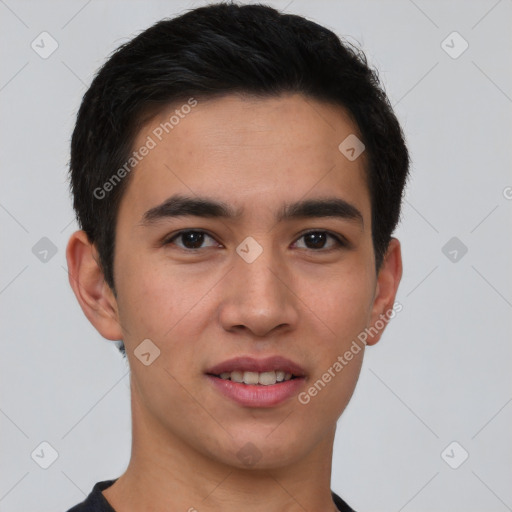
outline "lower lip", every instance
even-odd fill
[[[298,393],[298,391],[303,385],[305,379],[302,377],[292,379],[271,385],[248,385],[227,380],[211,375],[206,375],[219,392],[243,406],[252,407],[270,407],[277,406]]]

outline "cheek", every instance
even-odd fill
[[[364,349],[343,364],[335,358],[312,378],[305,389],[297,397],[299,403],[304,409],[304,417],[308,418],[308,422],[316,422],[319,430],[325,429],[327,425],[334,425],[345,409],[351,398],[357,383],[361,367]]]
[[[160,349],[165,359],[170,359],[170,352],[179,348],[181,360],[192,356],[197,347],[193,344],[187,343],[187,339],[197,338],[211,318],[212,297],[209,292],[219,277],[212,272],[188,272],[184,266],[167,264],[160,259],[155,258],[153,262],[147,255],[124,261],[120,257],[119,288],[119,312],[126,336],[125,345],[135,345],[145,338],[151,339]]]
[[[373,302],[374,282],[370,277],[367,270],[362,270],[360,263],[352,265],[339,266],[331,273],[320,276],[308,275],[303,278],[304,293],[312,313],[316,315],[329,339],[334,341],[334,346],[339,350],[362,330],[366,327],[370,318],[371,308]]]
[[[138,339],[151,338],[159,339],[164,332],[172,328],[174,318],[179,316],[180,310],[185,307],[181,291],[176,289],[180,281],[164,275],[165,270],[150,264],[148,257],[138,257],[132,254],[129,258],[121,255],[118,259],[118,280],[117,285],[118,295],[119,313],[122,324],[128,338],[134,344]]]
[[[346,265],[338,267],[329,278],[325,279],[321,292],[317,292],[313,300],[318,315],[328,327],[326,341],[314,375],[304,397],[304,401],[310,401],[312,407],[323,409],[317,415],[331,417],[335,422],[350,400],[358,379],[364,355],[364,344],[358,340],[358,336],[368,325],[370,319],[375,285],[375,278],[371,271],[371,261],[359,253],[347,258]]]

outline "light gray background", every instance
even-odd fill
[[[512,325],[511,219],[512,215],[511,132],[512,89],[511,44],[512,1],[317,1],[287,0],[268,3],[309,17],[362,46],[372,64],[376,66],[405,131],[412,158],[412,175],[397,236],[403,241],[404,273],[398,296],[404,310],[392,321],[380,343],[369,349],[353,400],[338,423],[331,485],[358,511],[500,512],[512,509],[512,445],[511,441],[512,405],[510,329]],[[189,1],[33,1],[0,0],[0,120],[1,171],[0,208],[1,235],[0,296],[2,324],[0,428],[1,434],[0,511],[5,512],[57,512],[83,500],[97,481],[121,476],[130,455],[129,379],[127,366],[112,343],[102,339],[83,315],[67,281],[65,247],[70,234],[76,229],[66,177],[70,136],[79,103],[94,73],[113,49],[157,20],[201,4]],[[44,440],[58,452],[58,459],[45,471],[30,456]],[[30,46],[46,30],[60,45],[52,55],[44,60]],[[455,60],[445,52],[441,43],[456,30],[470,46]],[[42,237],[49,237],[58,251],[44,263],[31,250]],[[469,249],[454,263],[441,250],[455,236]],[[464,449],[470,456],[457,470],[446,464],[459,462]],[[444,458],[440,455],[453,440],[460,444]],[[451,38],[446,42],[457,52],[462,41]]]

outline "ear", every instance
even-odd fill
[[[371,315],[369,328],[367,328],[368,336],[366,343],[368,345],[373,345],[379,341],[389,320],[395,315],[395,312],[401,310],[401,305],[395,306],[395,299],[397,291],[402,275],[402,263],[400,241],[393,237],[390,242],[378,274],[376,290]]]
[[[117,302],[111,289],[105,281],[99,262],[99,256],[95,245],[90,242],[86,233],[81,229],[72,234],[67,245],[66,256],[68,267],[69,282],[86,317],[103,337],[110,340],[121,340],[123,336],[121,327],[118,318],[118,311]]]

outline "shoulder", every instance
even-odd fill
[[[85,500],[69,509],[67,512],[115,512],[101,492],[111,486],[116,480],[116,479],[98,482],[95,484],[90,494],[86,498]],[[333,501],[340,512],[355,512],[343,499],[333,492],[331,490]]]
[[[101,492],[111,486],[116,480],[116,479],[98,482],[95,484],[90,494],[85,499],[85,500],[69,509],[67,512],[115,512]]]
[[[355,512],[344,500],[332,491],[331,492],[334,503],[340,512]]]

